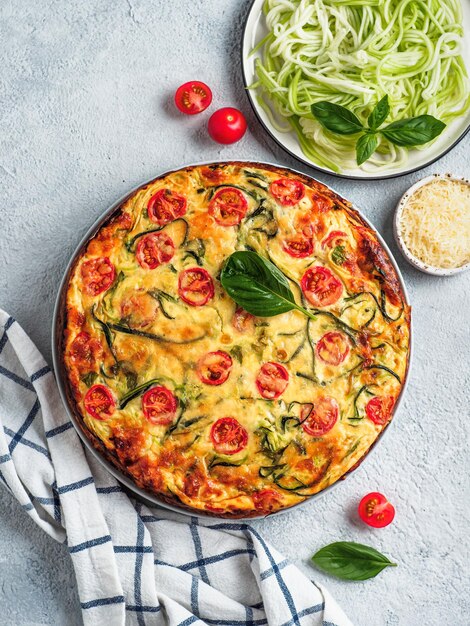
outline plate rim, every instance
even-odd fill
[[[423,164],[399,172],[389,173],[381,175],[365,176],[338,173],[323,167],[297,154],[283,144],[284,143],[274,135],[272,131],[262,118],[260,113],[249,88],[246,71],[244,50],[249,20],[257,2],[262,0],[252,0],[244,19],[241,39],[240,52],[243,86],[246,96],[257,120],[271,139],[288,154],[300,162],[318,171],[341,179],[365,181],[374,181],[392,179],[411,174],[421,170],[435,163],[446,155],[458,145],[466,136],[470,131],[470,108],[468,113],[469,119],[468,124],[459,137],[441,152]]]
[[[141,188],[157,179],[187,168],[220,164],[241,163],[261,166],[268,165],[309,179],[327,187],[342,198],[343,196],[330,186],[317,180],[312,176],[288,166],[280,165],[267,161],[256,161],[245,159],[226,159],[191,163],[167,170],[137,185],[121,196],[96,218],[77,244],[64,270],[58,288],[53,311],[51,341],[53,369],[61,400],[68,416],[85,447],[101,465],[105,467],[117,481],[150,506],[155,506],[188,516],[206,519],[213,519],[222,522],[249,522],[285,514],[294,509],[308,504],[318,499],[341,484],[353,472],[352,468],[332,484],[319,492],[294,505],[265,515],[253,516],[246,518],[223,518],[197,510],[187,510],[158,499],[158,497],[139,487],[127,476],[122,473],[96,449],[84,433],[80,424],[69,404],[66,388],[65,372],[61,361],[59,333],[60,329],[60,317],[69,274],[80,254],[83,246],[123,203]],[[360,466],[369,457],[385,434],[395,422],[409,383],[412,369],[414,346],[413,314],[408,291],[402,273],[396,260],[384,238],[371,222],[353,202],[347,201],[373,231],[386,252],[399,280],[406,303],[410,308],[409,356],[404,381],[394,407],[392,419],[380,433],[360,461]]]

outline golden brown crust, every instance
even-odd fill
[[[251,517],[288,507],[327,487],[354,469],[371,448],[386,425],[377,425],[365,416],[365,394],[383,396],[397,402],[408,370],[410,314],[396,271],[374,233],[356,210],[345,200],[317,181],[275,166],[254,163],[234,162],[190,167],[157,178],[129,195],[97,228],[78,253],[68,273],[68,286],[58,327],[62,330],[59,352],[62,361],[68,403],[82,431],[98,453],[135,484],[167,504],[220,517]],[[288,399],[316,403],[328,390],[340,407],[338,423],[322,436],[312,438],[301,428],[288,435],[286,449],[268,439],[285,437],[279,425],[283,413],[293,413],[282,399],[268,404],[277,416],[267,423],[261,409],[267,402],[252,396],[257,390],[246,378],[247,371],[255,378],[258,367],[267,362],[280,360],[297,346],[280,331],[303,323],[295,316],[270,318],[268,328],[255,331],[253,348],[248,348],[247,337],[227,328],[232,305],[217,283],[212,307],[187,307],[173,291],[180,307],[175,321],[171,321],[149,297],[149,272],[136,266],[131,238],[156,228],[147,218],[148,201],[162,185],[191,198],[187,213],[190,246],[175,220],[166,230],[177,243],[178,259],[173,262],[177,274],[194,265],[194,254],[186,261],[179,252],[194,252],[192,241],[203,241],[207,258],[199,263],[214,277],[223,260],[236,248],[259,246],[260,254],[265,248],[284,273],[294,272],[297,283],[307,266],[303,260],[282,257],[282,241],[293,233],[308,232],[315,245],[314,263],[333,268],[343,285],[342,306],[325,306],[313,331],[307,327],[307,344],[312,348],[315,383],[296,378],[309,359],[305,356],[293,356],[295,367],[288,363],[289,377]],[[83,408],[85,391],[96,383],[110,387],[115,396],[122,398],[126,389],[146,382],[144,371],[157,359],[166,378],[170,372],[175,382],[166,384],[177,394],[182,383],[197,395],[192,399],[178,395],[179,411],[184,403],[188,422],[194,424],[173,435],[167,426],[153,426],[143,417],[139,395],[122,410],[116,410],[110,419],[97,420]],[[212,187],[238,185],[252,213],[261,197],[274,206],[276,233],[256,235],[244,226],[219,226],[206,212]],[[191,373],[200,352],[238,348],[242,347],[249,364],[232,366],[238,382],[217,396],[220,387],[201,386]],[[227,412],[240,418],[249,434],[246,458],[215,454],[209,435],[210,425]],[[322,333],[342,330],[341,323],[354,330],[348,353],[352,374],[321,362],[319,372],[315,372],[315,355]],[[83,264],[97,258],[110,258],[116,271],[110,286],[98,294],[87,295]],[[273,200],[267,187],[278,177],[301,182],[307,188],[303,205],[283,206]],[[341,265],[335,266],[321,244],[327,234],[348,231]],[[112,331],[114,344],[108,346],[102,321],[148,334],[169,336],[178,343],[165,345],[122,331]],[[176,280],[159,269],[151,272],[153,282],[158,275],[163,287],[174,286]],[[260,475],[276,463],[286,468],[280,478]],[[250,184],[248,171],[265,179],[259,187]],[[368,306],[376,312],[366,325],[362,317]],[[245,414],[249,406],[256,416],[247,423]],[[360,308],[358,294],[370,301]],[[222,322],[222,330],[216,332],[217,314]],[[340,320],[329,327],[331,318]]]

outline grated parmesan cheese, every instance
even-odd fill
[[[403,209],[400,221],[399,230],[404,243],[412,255],[427,265],[438,268],[458,268],[470,262],[470,185],[447,178],[438,178],[419,188],[410,196]]]

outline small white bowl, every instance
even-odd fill
[[[434,174],[420,180],[409,188],[400,199],[397,205],[394,217],[393,227],[395,240],[402,254],[409,263],[422,272],[438,276],[449,276],[457,274],[470,269],[470,262],[463,265],[457,268],[439,268],[428,265],[413,255],[406,246],[400,233],[400,223],[405,205],[416,190],[438,178],[447,179],[466,184],[470,187],[470,180],[449,174]]]

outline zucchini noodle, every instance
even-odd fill
[[[356,114],[365,126],[369,114],[380,99],[388,93],[391,108],[387,123],[424,114],[432,115],[447,124],[465,113],[470,106],[469,80],[461,52],[463,44],[462,14],[460,0],[265,0],[263,10],[269,32],[253,51],[261,50],[261,57],[255,60],[257,80],[250,88],[257,89],[257,100],[278,130],[286,131],[286,121],[297,134],[302,151],[312,161],[338,172],[344,169],[356,169],[355,144],[358,136],[341,136],[324,129],[311,113],[311,104],[324,100],[344,106]],[[409,149],[396,146],[379,134],[377,151],[360,168],[368,172],[396,168],[406,163]],[[273,112],[282,118],[283,125],[276,123]]]

